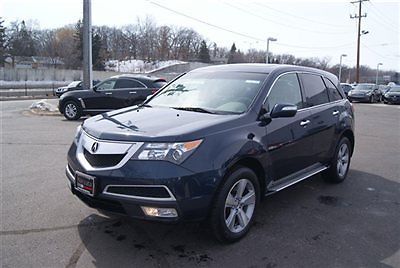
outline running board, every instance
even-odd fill
[[[304,172],[304,170],[297,173],[301,173],[297,176],[296,177],[296,173],[294,174],[280,180],[274,183],[272,182],[267,188],[266,196],[270,195],[286,188],[306,179],[323,171],[327,169],[329,167],[321,165],[317,165],[319,166],[315,168],[315,167],[310,170]],[[306,168],[305,170],[306,170],[310,168]]]

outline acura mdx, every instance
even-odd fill
[[[140,219],[169,222],[207,220],[216,237],[223,242],[236,242],[248,232],[263,198],[319,173],[327,180],[334,183],[342,182],[346,177],[354,147],[354,115],[352,105],[346,98],[337,78],[330,73],[312,68],[284,65],[246,64],[235,64],[206,67],[192,71],[170,82],[142,104],[106,113],[89,118],[78,127],[75,138],[69,150],[66,171],[71,192],[88,205],[99,210],[121,214]]]

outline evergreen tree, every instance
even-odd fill
[[[4,66],[4,62],[6,55],[6,36],[5,32],[6,28],[3,25],[4,21],[0,16],[0,66]]]
[[[200,45],[199,58],[201,62],[208,63],[210,62],[210,58],[209,49],[207,46],[206,42],[203,39]]]
[[[103,57],[104,53],[102,53],[103,51],[102,40],[99,34],[95,33],[97,34],[92,34],[92,52],[93,68],[94,70],[98,70],[100,71],[105,69],[105,61]]]
[[[15,22],[11,24],[8,45],[9,52],[13,56],[32,56],[36,55],[35,42],[32,31],[27,29],[26,25],[24,21],[20,22],[22,23]]]
[[[235,63],[236,49],[237,51],[236,46],[234,42],[230,50],[228,57],[228,62],[227,62],[228,64],[233,63]]]

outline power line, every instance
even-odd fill
[[[399,31],[398,27],[397,29],[392,25],[399,25],[399,22],[398,22],[394,24],[391,22],[390,22],[383,17],[382,17],[376,12],[378,11],[376,7],[376,6],[369,2],[371,6],[371,10],[370,8],[369,11],[376,16],[376,20],[374,17],[371,17],[373,20],[384,27],[384,29],[387,29],[395,31],[397,34]]]
[[[279,22],[273,20],[257,14],[249,11],[245,9],[241,8],[230,3],[223,2],[223,4],[224,4],[231,7],[236,9],[253,16],[266,21],[292,29],[296,29],[307,32],[321,34],[326,34],[330,35],[334,34],[338,34],[342,35],[347,33],[340,32],[336,32],[318,31],[312,30],[296,26],[283,23]]]
[[[172,9],[153,1],[148,1],[152,4],[176,14],[187,18],[201,23],[209,26],[229,33],[248,38],[254,40],[265,42],[263,39],[246,34],[235,31],[216,25],[191,16],[178,11]]]
[[[284,11],[274,8],[271,7],[264,4],[258,3],[254,3],[256,4],[263,7],[277,12],[283,14],[300,19],[314,23],[318,23],[320,25],[326,25],[331,27],[346,28],[347,28],[347,26],[339,25],[332,24],[314,20],[300,16]]]
[[[381,12],[377,6],[370,1],[369,0],[369,4],[373,7],[373,11],[375,14],[380,16],[382,20],[385,20],[388,24],[388,25],[392,26],[393,25],[399,25],[399,21],[395,22],[389,21],[388,17]],[[398,30],[399,29],[395,30],[398,31]]]

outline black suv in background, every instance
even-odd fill
[[[347,97],[350,101],[350,102],[355,101],[364,102],[368,102],[372,103],[375,102],[379,102],[381,101],[382,93],[379,89],[378,85],[374,84],[366,83],[360,83],[355,86],[355,88],[349,91]]]
[[[75,138],[68,152],[66,172],[71,192],[91,207],[142,219],[169,222],[201,220],[208,219],[215,236],[222,241],[231,242],[239,240],[248,232],[263,197],[275,193],[320,172],[329,182],[339,183],[346,179],[354,146],[354,116],[352,106],[345,96],[336,77],[330,73],[316,69],[289,65],[233,64],[196,69],[171,82],[141,105],[122,109],[88,118],[77,130]]]
[[[165,79],[155,77],[131,75],[126,74],[112,77],[101,82],[94,86],[92,90],[83,90],[67,92],[60,97],[59,104],[59,111],[69,120],[77,120],[82,116],[87,114],[92,115],[142,103],[149,95],[153,94],[166,83]]]

